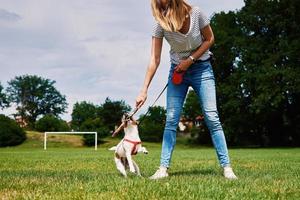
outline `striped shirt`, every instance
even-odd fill
[[[190,22],[189,31],[185,34],[178,32],[172,32],[164,30],[158,22],[155,23],[152,34],[153,37],[162,38],[164,37],[170,45],[170,61],[175,64],[179,64],[181,60],[188,58],[203,42],[202,37],[200,30],[210,24],[209,20],[198,7],[192,7],[192,10],[190,12]],[[205,60],[209,58],[209,49],[198,59],[201,60]]]

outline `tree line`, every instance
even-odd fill
[[[71,123],[67,124],[67,122],[61,119],[60,115],[66,112],[68,104],[66,101],[66,96],[61,94],[54,86],[55,81],[43,78],[36,75],[25,75],[16,77],[8,82],[8,86],[5,91],[0,81],[0,108],[3,109],[7,108],[14,104],[16,105],[16,113],[12,114],[15,119],[19,119],[26,124],[24,128],[28,130],[47,131],[97,131],[99,134],[99,143],[102,138],[108,136],[114,129],[116,124],[120,124],[121,117],[125,112],[129,112],[132,108],[123,101],[113,101],[107,97],[103,104],[97,105],[85,101],[76,103],[73,107]],[[85,142],[87,145],[91,144],[94,139],[89,136],[91,135],[84,135]]]

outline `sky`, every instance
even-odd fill
[[[57,81],[54,86],[61,94],[66,96],[68,107],[66,113],[59,115],[62,119],[70,121],[73,105],[77,102],[86,101],[100,106],[108,96],[112,101],[123,100],[133,108],[135,104],[135,100],[141,89],[150,57],[152,25],[155,23],[151,13],[150,0],[42,0],[0,0],[0,81],[4,89],[8,86],[7,82],[20,75],[37,75],[43,78]],[[161,63],[149,88],[147,101],[137,114],[143,114],[154,101],[166,83],[169,69],[169,45],[164,41]],[[209,18],[214,14],[222,11],[237,10],[244,6],[243,0],[212,0],[208,1],[188,0],[191,5],[198,6]],[[2,110],[0,112],[9,116],[16,112],[14,104],[10,108]],[[159,100],[156,105],[165,106],[165,93]]]

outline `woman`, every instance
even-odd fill
[[[139,109],[143,105],[147,97],[147,91],[151,81],[159,65],[160,61],[162,46],[164,36],[170,45],[170,56],[171,64],[167,92],[167,115],[163,138],[160,167],[150,179],[160,179],[168,176],[168,171],[172,154],[176,141],[176,132],[179,121],[182,108],[189,86],[193,88],[197,95],[202,108],[205,120],[210,132],[220,165],[223,167],[225,178],[232,179],[237,179],[231,168],[225,139],[221,124],[219,120],[216,104],[215,84],[213,72],[210,62],[210,58],[209,49],[212,45],[214,41],[213,33],[207,18],[198,7],[192,7],[183,0],[151,0],[152,13],[157,22],[154,27],[152,37],[152,42],[151,59],[146,74],[142,90],[136,99],[136,105]],[[183,81],[179,84],[174,84],[172,80],[172,75],[174,71],[179,72],[184,72]]]

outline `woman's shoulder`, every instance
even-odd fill
[[[205,21],[208,21],[207,15],[206,15],[205,11],[201,8],[197,6],[193,6],[192,8],[192,12],[196,18],[201,19]]]
[[[203,12],[201,8],[197,6],[192,6],[191,12],[198,14],[202,13]]]
[[[196,6],[192,5],[191,7],[192,11],[195,11],[200,9],[199,6]]]

